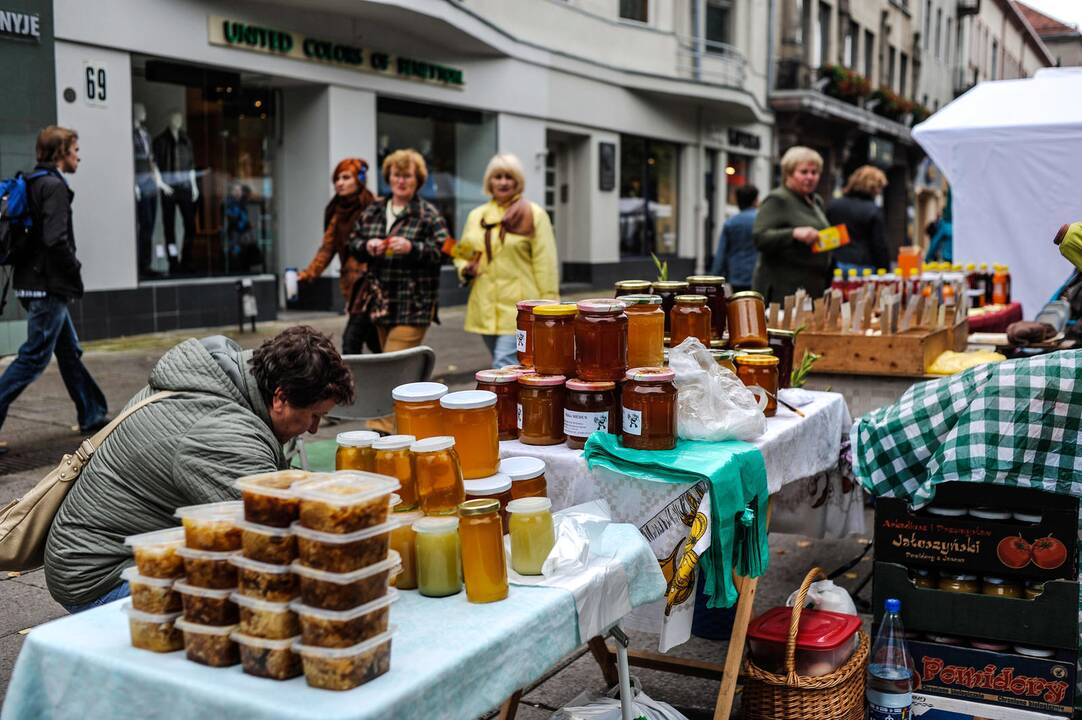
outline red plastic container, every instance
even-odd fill
[[[801,613],[796,642],[795,670],[800,676],[817,677],[832,673],[849,659],[859,642],[857,632],[862,625],[859,617],[835,612],[806,609]],[[758,667],[769,672],[785,674],[785,654],[791,620],[792,607],[775,607],[754,619],[749,626],[747,636],[750,656]]]

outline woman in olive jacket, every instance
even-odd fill
[[[753,277],[753,287],[763,295],[767,303],[780,302],[801,287],[813,296],[820,296],[829,285],[832,262],[830,252],[813,253],[812,248],[818,237],[818,231],[830,226],[819,198],[815,193],[823,166],[822,157],[814,150],[801,146],[795,146],[786,151],[781,160],[783,185],[771,191],[761,204],[753,227],[753,239],[760,253]]]

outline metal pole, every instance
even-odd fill
[[[628,636],[616,624],[609,633],[616,641],[617,645],[616,650],[621,706],[622,720],[634,720],[633,709],[633,696],[630,683],[629,665],[627,648],[629,644]]]

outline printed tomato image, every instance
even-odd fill
[[[1067,550],[1065,545],[1059,540],[1051,536],[1037,539],[1032,546],[1032,558],[1035,565],[1042,569],[1049,570],[1057,568],[1064,564],[1067,558]]]
[[[1031,560],[1031,545],[1022,537],[1018,535],[1003,538],[997,545],[997,555],[999,559],[1007,568],[1020,569],[1028,565]],[[1064,549],[1064,558],[1066,553]]]

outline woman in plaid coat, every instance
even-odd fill
[[[427,168],[423,157],[412,148],[392,152],[382,163],[382,173],[391,190],[391,196],[369,204],[357,223],[350,244],[350,252],[358,260],[368,264],[367,273],[355,286],[350,311],[367,313],[377,327],[383,352],[419,346],[436,314],[443,243],[450,236],[445,221],[436,208],[417,194],[427,179]]]

